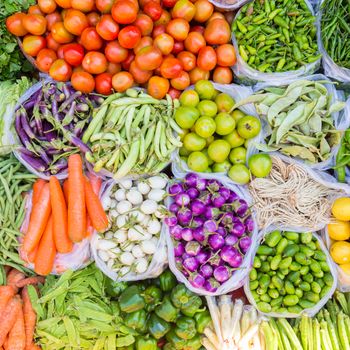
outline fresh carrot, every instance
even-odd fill
[[[14,325],[10,331],[9,333],[8,340],[8,348],[12,350],[25,350],[26,343],[25,330],[24,318],[23,311],[22,307],[21,307],[17,315],[17,317]]]
[[[6,337],[14,325],[15,323],[21,308],[22,308],[21,298],[17,295],[16,295],[9,301],[4,311],[4,312],[1,313],[0,318],[0,346],[4,346],[3,345],[6,339]]]
[[[86,233],[86,237],[88,237],[93,233],[94,229],[92,225],[92,224],[89,214],[88,216],[88,211],[87,213],[87,222]]]
[[[68,193],[69,189],[69,181],[67,178],[63,183],[63,191],[65,199],[67,205],[68,207],[69,194],[68,196],[69,191]]]
[[[4,350],[9,350],[8,343],[8,338],[10,337],[7,336],[4,342],[3,347]]]
[[[16,289],[11,286],[0,286],[0,315],[2,315],[8,303],[16,293]]]
[[[68,174],[69,178],[68,193],[69,197],[68,204],[68,235],[70,239],[74,242],[79,242],[85,237],[86,223],[86,214],[85,191],[83,171],[82,160],[79,154],[74,154],[69,157],[68,162]]]
[[[33,263],[35,259],[37,252],[38,246],[36,246],[32,251],[28,253],[23,251],[22,247],[19,248],[19,255],[22,260],[28,263]]]
[[[42,276],[32,276],[34,277],[29,277],[21,280],[15,285],[19,288],[22,288],[27,285],[42,284],[45,282],[45,278]]]
[[[87,175],[90,181],[92,188],[94,192],[98,197],[99,193],[102,183],[102,179],[93,173],[89,172],[88,175]]]
[[[37,179],[33,186],[32,203],[36,203],[38,201],[40,193],[42,189],[46,183],[46,181],[42,179]]]
[[[25,325],[26,346],[26,350],[30,350],[33,343],[34,332],[36,323],[36,314],[32,306],[27,287],[25,286],[22,290],[23,310]]]
[[[24,273],[13,268],[9,273],[7,277],[7,285],[10,286],[16,290],[17,288],[16,286],[18,282],[24,279],[25,279],[25,277]]]
[[[57,252],[62,253],[67,253],[71,252],[73,248],[73,244],[68,235],[68,228],[67,207],[63,192],[60,184],[58,180],[55,176],[50,176],[50,191],[52,212],[53,228],[53,233],[54,241],[56,246]]]
[[[49,274],[52,270],[56,253],[56,249],[53,234],[53,222],[52,215],[49,219],[48,223],[42,238],[40,242],[34,264],[34,270],[37,274],[45,276]]]
[[[85,178],[85,192],[86,202],[88,213],[92,223],[93,227],[99,232],[103,232],[107,229],[108,225],[108,218],[97,195],[93,191],[91,184],[89,180]]]
[[[50,192],[50,188],[47,182],[43,187],[39,195],[38,201],[33,205],[28,229],[25,235],[23,243],[23,250],[28,253],[32,251],[38,244],[45,230],[51,211]]]

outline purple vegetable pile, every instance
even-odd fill
[[[172,200],[169,209],[169,214],[164,222],[169,226],[170,234],[174,243],[174,253],[177,267],[188,279],[193,286],[211,292],[215,292],[219,286],[228,280],[236,270],[240,268],[244,257],[251,245],[251,235],[254,229],[254,223],[247,202],[239,197],[235,192],[225,187],[218,181],[214,179],[204,179],[193,173],[189,173],[182,182],[176,182],[170,186],[168,192]]]
[[[42,87],[30,96],[15,112],[15,127],[21,146],[17,149],[22,159],[38,172],[46,176],[58,174],[67,169],[67,160],[70,154],[89,151],[89,149],[81,140],[83,133],[91,119],[93,108],[99,105],[103,102],[103,98],[96,95],[85,95],[78,91],[75,91],[70,85],[62,83],[43,83]]]

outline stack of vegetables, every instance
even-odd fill
[[[108,219],[99,200],[98,195],[100,181],[95,178],[95,191],[92,187],[91,181],[84,177],[82,161],[80,155],[74,154],[69,157],[68,162],[68,179],[65,183],[65,194],[58,180],[55,176],[51,176],[49,182],[42,180],[38,180],[35,184],[33,189],[32,200],[29,223],[22,228],[24,235],[23,243],[20,248],[22,256],[24,260],[34,264],[34,269],[37,274],[44,275],[48,274],[53,270],[55,258],[57,253],[64,254],[70,253],[73,249],[73,244],[80,242],[92,231],[91,227],[97,231],[102,232],[108,228]]]
[[[341,141],[341,143],[338,151],[336,156],[335,173],[339,182],[346,182],[346,174],[347,170],[350,165],[350,154],[349,156],[350,148],[350,129],[346,130]]]

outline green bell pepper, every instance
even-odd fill
[[[122,292],[119,298],[120,309],[124,312],[129,313],[143,309],[145,306],[145,301],[141,294],[141,292],[138,286],[134,285],[132,285],[126,289]]]
[[[155,314],[152,314],[148,322],[148,330],[149,332],[154,338],[159,339],[163,337],[166,333],[170,331],[171,327],[170,324],[165,321],[159,317]]]
[[[207,309],[203,312],[199,312],[194,315],[194,318],[196,322],[196,328],[198,333],[202,334],[204,331],[204,330],[212,321],[210,314]]]
[[[168,322],[174,322],[177,318],[179,314],[180,309],[175,308],[171,301],[169,296],[165,296],[162,303],[156,307],[155,312],[157,316],[164,320]]]
[[[181,338],[177,336],[174,330],[175,329],[171,329],[166,335],[166,340],[171,343],[175,350],[183,350],[186,344],[186,340]]]
[[[125,325],[136,330],[140,330],[143,328],[147,318],[147,314],[145,310],[142,309],[140,310],[129,313],[125,316],[124,321]]]
[[[201,342],[201,337],[197,333],[192,339],[188,340],[187,341],[185,346],[183,350],[196,350],[200,349],[202,345]]]
[[[166,271],[162,273],[159,277],[159,281],[161,290],[165,292],[171,291],[177,284],[177,282],[176,278],[172,273],[170,270],[166,270]]]
[[[197,332],[196,329],[196,325],[195,321],[191,318],[189,317],[183,316],[179,318],[178,318],[176,322],[175,334],[179,337],[186,340],[191,339],[195,336]]]
[[[175,350],[175,349],[171,343],[167,343],[163,346],[163,350]]]
[[[175,307],[180,308],[182,313],[187,316],[193,317],[195,313],[199,311],[202,304],[202,301],[200,297],[195,295],[182,284],[179,284],[172,290],[171,295],[171,300]]]
[[[157,341],[153,338],[138,337],[136,341],[136,350],[157,350]]]
[[[161,290],[158,287],[154,286],[149,286],[142,294],[142,295],[144,298],[147,305],[146,306],[147,310],[149,311],[153,311],[157,305],[159,305],[161,302],[163,294]]]
[[[107,278],[106,281],[106,291],[109,296],[114,297],[118,297],[128,286],[129,285],[125,282],[116,282],[111,279]]]

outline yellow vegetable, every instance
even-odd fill
[[[346,274],[350,275],[350,263],[347,263],[343,264],[339,265],[339,266]]]
[[[333,240],[342,241],[346,240],[350,238],[350,222],[346,221],[344,221],[336,220],[336,221],[329,224],[328,225],[328,231],[329,237]]]
[[[332,213],[335,218],[342,221],[350,221],[350,198],[346,197],[342,197],[335,200],[332,207]]]
[[[334,243],[333,243],[330,249],[330,253],[335,263],[339,264],[343,264],[350,263],[350,243],[343,241],[338,241]]]

